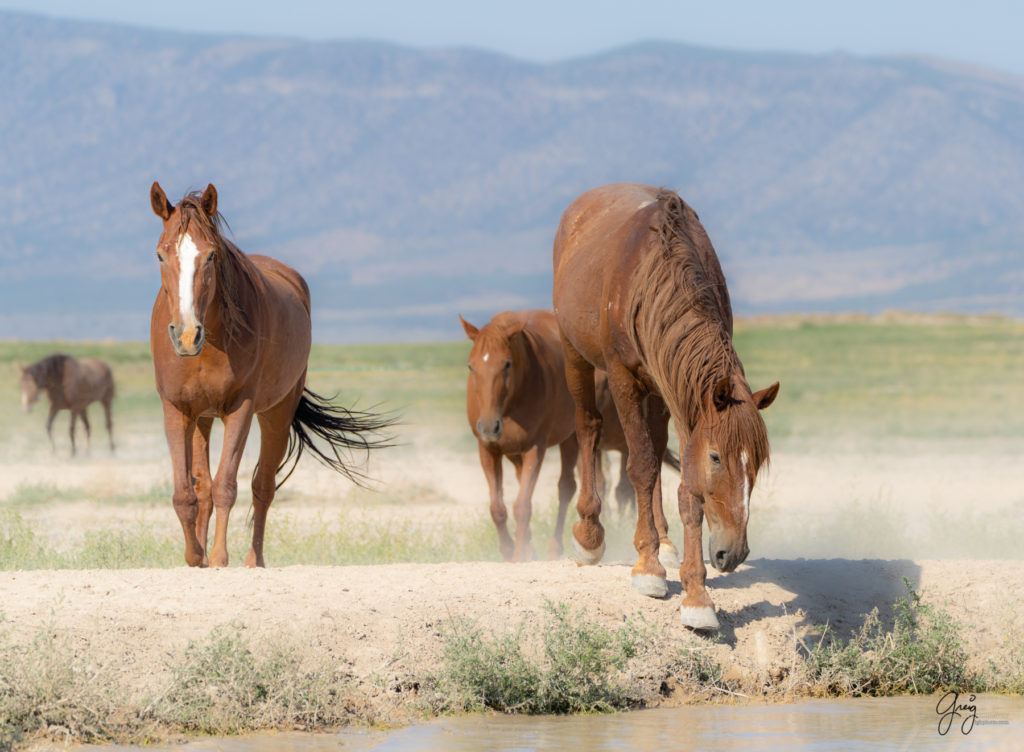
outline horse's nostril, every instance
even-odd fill
[[[720,566],[724,564],[727,558],[727,552],[724,550],[720,550],[715,553],[715,562]]]

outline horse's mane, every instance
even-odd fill
[[[225,237],[222,229],[229,226],[219,211],[210,217],[201,205],[202,193],[197,190],[186,194],[176,207],[179,222],[178,237],[191,227],[196,229],[218,249],[217,260],[218,284],[222,318],[227,342],[236,339],[242,332],[251,334],[253,330],[250,318],[251,311],[246,310],[243,304],[243,292],[249,292],[248,299],[255,303],[258,299],[256,293],[260,277],[259,272],[248,257],[232,242]]]
[[[628,297],[629,333],[647,371],[651,374],[676,421],[683,421],[690,432],[703,414],[715,440],[721,447],[740,446],[747,451],[755,470],[769,459],[769,447],[766,427],[751,400],[742,365],[732,345],[732,313],[724,276],[709,239],[696,214],[675,192],[661,189],[655,199],[661,208],[659,224],[651,228],[657,243],[642,260],[633,277]],[[728,375],[741,398],[717,415],[710,398],[715,383]]]
[[[29,366],[25,370],[31,374],[39,387],[49,390],[56,389],[63,395],[63,386],[62,382],[66,363],[72,357],[62,353],[55,353]]]

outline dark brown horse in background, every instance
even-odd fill
[[[562,536],[567,507],[577,487],[574,475],[578,451],[574,420],[575,408],[565,380],[565,364],[557,323],[551,311],[530,310],[500,313],[480,329],[460,317],[461,323],[473,346],[468,358],[467,397],[467,418],[478,443],[479,455],[490,493],[490,512],[498,533],[500,551],[506,560],[525,561],[533,558],[530,529],[532,497],[546,450],[558,444],[561,456],[561,471],[558,485],[559,507],[553,537],[548,548],[549,559],[562,555]],[[507,457],[515,468],[519,491],[513,509],[516,525],[515,542],[509,534],[502,484],[502,457]],[[615,407],[608,398],[602,405],[604,420],[609,427],[607,449],[626,450]],[[603,374],[598,375],[598,390],[607,393]],[[597,482],[604,487],[603,474]],[[665,461],[671,466],[673,457]]]
[[[390,424],[387,419],[334,406],[306,388],[306,371],[311,342],[310,299],[307,283],[295,270],[270,257],[244,254],[222,234],[215,187],[186,195],[177,206],[171,205],[158,183],[153,184],[150,197],[153,211],[164,221],[157,248],[162,284],[151,315],[151,344],[157,387],[163,403],[165,426],[173,467],[173,503],[185,536],[185,561],[191,566],[228,564],[227,536],[228,518],[237,495],[237,472],[254,415],[261,428],[260,456],[252,479],[253,535],[245,566],[264,566],[263,543],[266,515],[277,488],[276,475],[292,457],[296,463],[305,447],[331,467],[353,478],[354,471],[342,460],[339,450],[368,449],[381,443],[373,434]],[[210,477],[209,438],[215,417],[224,423],[224,442],[216,476]],[[215,506],[217,511],[213,548],[207,553],[209,520]],[[313,443],[317,436],[329,446],[330,455]]]
[[[732,571],[749,553],[746,534],[751,492],[759,470],[769,457],[768,433],[758,411],[770,405],[777,395],[779,383],[752,393],[732,344],[733,320],[726,284],[714,249],[695,212],[673,192],[637,184],[612,184],[583,193],[564,212],[554,242],[554,306],[566,353],[568,385],[576,404],[582,486],[578,504],[579,519],[573,530],[575,547],[581,563],[597,563],[604,551],[604,531],[599,520],[601,500],[595,492],[595,464],[602,423],[595,396],[593,369],[605,369],[629,446],[628,472],[638,498],[638,519],[634,541],[639,557],[632,571],[632,586],[640,593],[661,598],[668,592],[664,568],[658,559],[659,537],[652,497],[667,439],[668,415],[674,420],[682,449],[679,508],[684,527],[684,559],[679,573],[686,594],[681,605],[682,623],[697,629],[716,629],[719,623],[705,586],[706,572],[702,552],[702,523],[706,514],[709,527],[709,559],[721,571]]]
[[[114,451],[111,407],[116,392],[111,370],[105,362],[94,358],[77,359],[69,355],[57,353],[49,356],[27,367],[21,366],[22,405],[28,413],[42,391],[46,391],[50,404],[46,427],[47,433],[53,446],[52,426],[58,410],[68,409],[71,414],[70,428],[71,454],[76,454],[75,432],[76,420],[81,417],[86,432],[87,446],[91,439],[91,429],[87,414],[87,406],[97,400],[104,406],[106,427],[111,451]]]

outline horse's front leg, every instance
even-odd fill
[[[602,501],[597,489],[597,463],[601,461],[599,447],[602,424],[602,417],[597,405],[594,378],[594,368],[563,335],[562,341],[566,357],[565,369],[567,384],[576,406],[575,423],[579,447],[580,489],[577,505],[578,520],[573,527],[573,550],[578,564],[589,565],[598,563],[605,553],[605,532],[600,520]]]
[[[532,515],[532,498],[545,453],[545,448],[541,445],[534,445],[521,455],[516,466],[519,471],[519,489],[513,512],[516,522],[516,530],[514,558],[517,562],[532,560],[534,554],[531,542],[530,524]]]
[[[212,480],[209,462],[209,440],[212,429],[213,417],[204,417],[197,420],[196,429],[193,434],[192,445],[192,464],[191,475],[193,479],[193,487],[196,493],[198,501],[198,514],[196,524],[196,535],[204,551],[208,551],[208,529],[213,507],[212,494]],[[209,559],[204,554],[203,566],[209,566]]]
[[[507,528],[507,520],[508,514],[503,497],[503,480],[502,455],[498,449],[491,449],[482,442],[478,442],[479,458],[488,486],[489,494],[489,510],[497,533],[500,553],[505,561],[512,560],[514,544]]]
[[[237,496],[237,475],[254,413],[252,401],[247,399],[238,409],[223,418],[224,428],[224,438],[221,456],[212,486],[213,504],[216,510],[216,524],[213,544],[209,557],[210,565],[216,567],[227,566],[229,561],[226,538],[230,513]]]
[[[54,453],[56,452],[56,448],[52,433],[52,429],[58,409],[51,400],[46,425],[47,434],[51,444],[51,448]]]
[[[664,597],[668,591],[666,572],[658,557],[659,537],[653,509],[655,488],[660,471],[661,457],[655,442],[658,436],[652,437],[649,422],[644,413],[644,396],[638,383],[631,373],[620,363],[609,369],[609,382],[628,445],[627,471],[637,497],[637,521],[633,543],[638,553],[638,559],[632,570],[631,587],[641,594],[652,597]],[[660,448],[663,453],[663,443]]]
[[[685,593],[680,608],[681,621],[685,626],[701,630],[717,630],[719,626],[713,603],[705,588],[707,570],[703,560],[702,541],[703,510],[701,500],[686,491],[681,481],[679,489],[679,511],[684,526],[683,561],[680,570],[680,578]]]
[[[200,566],[204,564],[204,548],[196,536],[196,525],[198,514],[197,496],[192,483],[191,471],[193,442],[192,435],[195,430],[195,422],[189,417],[183,414],[167,401],[163,403],[166,436],[170,452],[173,471],[173,505],[183,529],[185,545],[184,559],[189,566]]]

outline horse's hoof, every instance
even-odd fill
[[[678,551],[672,543],[661,544],[659,548],[658,558],[663,567],[668,571],[673,571],[677,570],[681,567],[681,563],[678,557]]]
[[[654,598],[662,598],[666,596],[668,592],[668,587],[666,578],[661,576],[645,574],[633,574],[631,581],[631,586],[637,592],[642,595]]]
[[[719,628],[719,623],[713,607],[696,607],[680,605],[680,617],[683,625],[695,630],[717,631]]]
[[[602,558],[606,548],[604,540],[597,549],[590,551],[583,548],[573,536],[572,545],[575,559],[578,565],[596,565]]]

